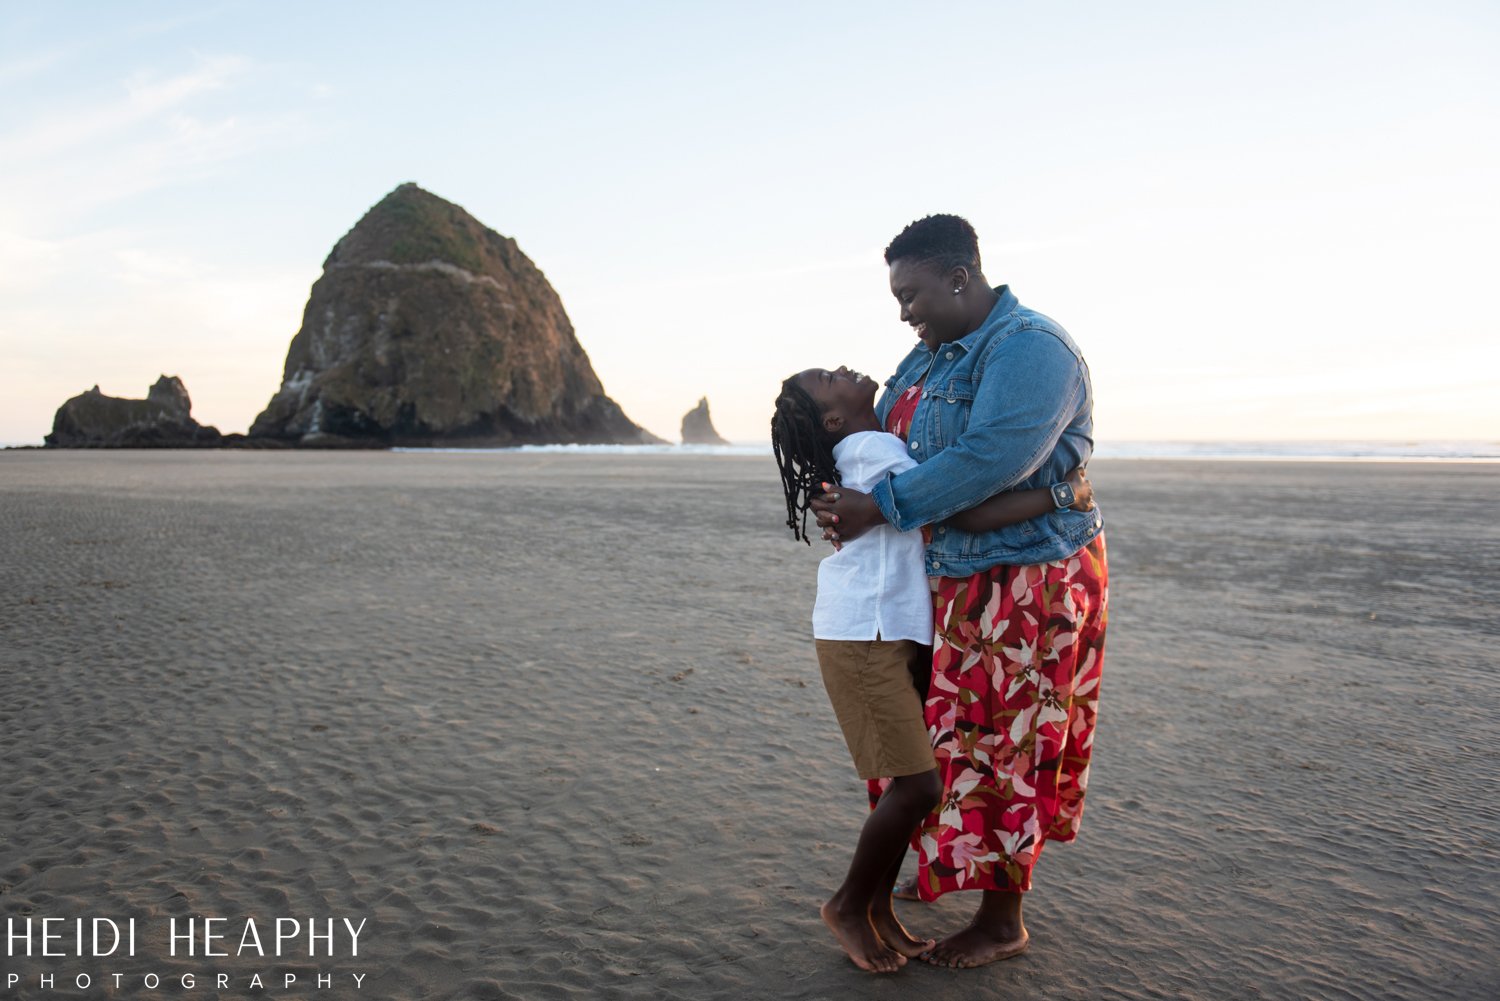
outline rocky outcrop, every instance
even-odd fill
[[[729,443],[718,434],[712,423],[707,398],[703,397],[695,408],[684,415],[681,424],[681,440],[683,444],[703,444],[724,445]]]
[[[513,240],[485,227],[464,210],[411,184],[403,184],[380,201],[335,245],[311,291],[301,327],[290,344],[280,388],[250,428],[250,436],[314,446],[359,443],[382,445],[509,445],[531,443],[653,443],[661,441],[633,423],[604,392],[555,291]]]
[[[97,386],[66,401],[56,412],[52,432],[43,439],[48,447],[81,448],[152,448],[211,447],[220,444],[221,435],[215,428],[198,424],[190,415],[191,400],[179,377],[162,375],[150,389],[145,400],[105,396]]]

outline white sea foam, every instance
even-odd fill
[[[394,448],[390,451],[417,453],[502,453],[602,455],[629,455],[752,456],[768,455],[772,452],[769,443],[745,445],[589,445],[568,444],[530,445],[501,448],[472,448],[450,447],[420,448]]]

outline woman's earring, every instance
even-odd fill
[[[957,295],[962,293],[963,289],[962,287],[956,287],[952,290],[953,294]]]

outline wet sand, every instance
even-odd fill
[[[816,908],[841,879],[865,803],[819,683],[807,627],[818,551],[791,542],[770,458],[539,455],[6,452],[0,464],[0,917],[67,920],[59,947],[73,952],[73,918],[138,919],[137,956],[3,959],[0,997],[721,998],[1494,998],[1500,981],[1500,602],[1500,465],[1098,461],[1091,471],[1105,511],[1112,572],[1110,637],[1089,802],[1079,842],[1047,849],[1026,905],[1031,951],[996,967],[958,972],[915,965],[888,979],[855,971],[823,928]],[[233,955],[246,920],[367,919],[355,958],[341,933],[332,958],[301,956]],[[228,957],[168,955],[167,921],[222,916]],[[936,935],[961,925],[974,901],[960,894],[900,910],[913,930]]]

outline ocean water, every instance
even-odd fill
[[[1095,457],[1111,459],[1150,459],[1279,461],[1448,462],[1500,462],[1500,441],[1226,441],[1210,442],[1166,441],[1102,441],[1097,443]],[[766,443],[715,445],[539,445],[492,449],[433,448],[400,448],[392,451],[421,453],[504,452],[615,455],[691,455],[746,456],[770,455],[770,444]]]

